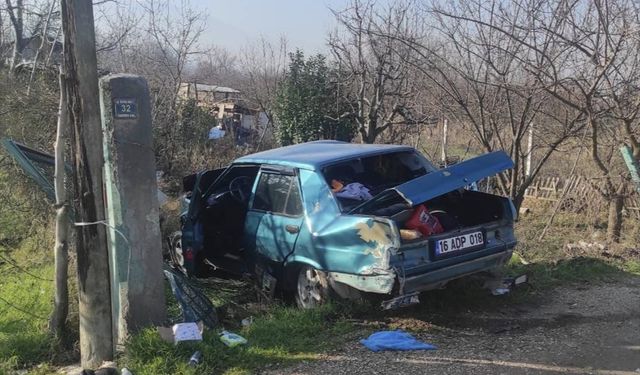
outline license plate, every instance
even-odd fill
[[[442,239],[436,240],[435,245],[435,253],[437,256],[474,248],[479,248],[484,246],[484,236],[482,231],[476,231],[478,232],[473,232],[455,236]]]

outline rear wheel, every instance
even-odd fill
[[[305,265],[300,268],[297,279],[295,299],[298,306],[304,309],[311,309],[323,305],[329,300],[330,294],[330,286],[326,274],[310,266]]]

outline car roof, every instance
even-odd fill
[[[313,170],[319,169],[327,165],[344,160],[381,154],[392,152],[405,151],[413,151],[414,149],[408,146],[375,144],[358,144],[336,141],[313,141],[269,150],[253,154],[247,155],[236,160],[234,163],[273,164]]]

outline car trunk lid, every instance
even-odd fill
[[[503,151],[495,151],[454,165],[419,177],[384,191],[367,201],[354,208],[350,214],[370,214],[391,202],[397,202],[398,198],[411,206],[416,206],[429,200],[457,189],[462,188],[474,182],[496,174],[513,167],[513,160]]]

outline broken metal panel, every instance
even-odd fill
[[[389,270],[385,272],[379,270],[380,274],[374,275],[355,275],[346,273],[334,272],[329,272],[328,275],[332,280],[345,284],[361,291],[373,293],[388,294],[392,291],[395,281],[396,275],[394,271]]]
[[[287,263],[298,262],[307,262],[311,259],[316,260],[311,264],[320,270],[361,275],[385,275],[389,273],[389,261],[391,254],[399,248],[399,235],[393,223],[388,219],[365,216],[351,216],[341,215],[339,208],[325,180],[318,172],[306,170],[300,170],[300,178],[303,194],[303,201],[306,217],[306,221],[300,232],[294,253],[287,259]]]
[[[10,139],[2,139],[0,142],[8,153],[20,166],[27,174],[45,193],[51,202],[55,202],[55,190],[53,184],[53,168],[55,160],[53,156],[30,148],[14,141]],[[50,176],[45,169],[45,168],[50,169]]]

